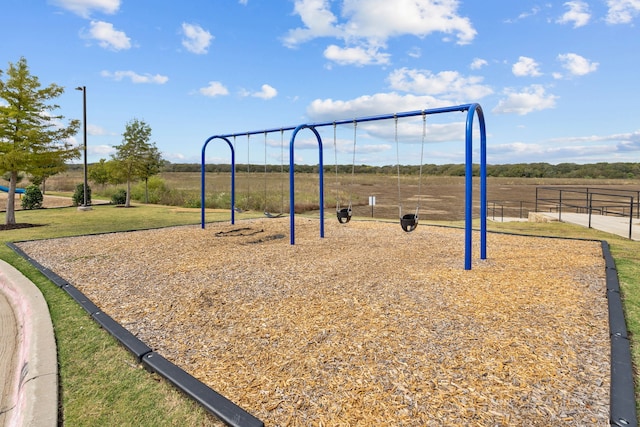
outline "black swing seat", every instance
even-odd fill
[[[267,211],[264,211],[264,213],[265,217],[270,218],[279,218],[283,216],[283,213],[274,214]]]
[[[401,224],[402,229],[406,232],[410,232],[414,231],[417,227],[418,223],[418,219],[417,215],[413,214],[406,214],[404,215],[403,215],[400,222]]]
[[[352,214],[351,209],[347,208],[343,208],[339,210],[337,210],[337,217],[338,221],[342,224],[348,223],[350,221]]]

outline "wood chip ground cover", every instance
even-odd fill
[[[404,233],[398,224],[353,221],[345,225],[327,220],[324,239],[319,238],[319,220],[296,218],[296,245],[289,245],[289,218],[209,224],[204,231],[196,226],[20,243],[21,249],[72,283],[104,310],[155,350],[272,426],[437,425],[608,425],[609,385],[609,343],[604,263],[599,242],[524,237],[488,233],[488,260],[479,260],[478,237],[475,233],[473,270],[464,271],[464,234],[462,230],[421,225],[412,233]]]

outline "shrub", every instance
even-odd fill
[[[84,184],[81,183],[77,185],[74,193],[72,197],[73,206],[80,206],[84,204]],[[87,206],[91,206],[91,187],[87,185]]]
[[[119,189],[118,191],[111,196],[111,201],[113,204],[120,205],[124,205],[126,202],[126,198],[127,194],[125,189]]]
[[[42,192],[38,186],[33,184],[25,187],[25,192],[22,198],[22,209],[38,209],[42,208],[43,198]]]
[[[131,191],[131,195],[132,199],[145,203],[147,202],[153,204],[159,204],[164,197],[169,191],[169,190],[164,180],[158,176],[153,176],[149,178],[146,187],[144,181],[139,182]],[[148,191],[148,202],[145,197],[145,191]]]

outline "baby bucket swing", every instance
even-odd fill
[[[404,214],[403,216],[402,209],[401,189],[400,170],[399,143],[398,136],[398,117],[394,116],[395,126],[395,139],[397,154],[398,195],[400,225],[405,232],[412,232],[417,228],[418,224],[419,211],[420,207],[421,195],[422,178],[423,164],[424,146],[426,135],[426,115],[423,111],[422,118],[423,119],[422,126],[421,150],[420,161],[419,178],[418,189],[418,202],[414,213]]]

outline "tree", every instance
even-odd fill
[[[105,167],[108,179],[108,183],[117,186],[121,184],[126,182],[127,178],[124,172],[123,168],[121,164],[118,160],[113,159],[106,162],[104,166]]]
[[[30,180],[33,184],[40,186],[43,194],[46,193],[46,180],[50,177],[62,172],[66,171],[66,165],[63,159],[59,158],[53,158],[49,159],[43,159],[43,161],[47,161],[48,163],[44,163],[34,168],[31,173]]]
[[[126,178],[127,188],[127,194],[125,207],[130,207],[131,181],[142,176],[145,173],[145,169],[152,150],[152,146],[149,142],[151,134],[151,127],[142,120],[134,119],[127,123],[123,136],[123,140],[122,144],[115,146],[116,150],[116,154],[112,156],[118,164],[121,171]]]
[[[104,190],[104,186],[109,182],[109,172],[106,163],[106,159],[100,159],[98,163],[91,164],[88,168],[88,179],[95,183],[100,185]]]
[[[53,83],[42,89],[38,78],[30,74],[26,59],[22,58],[15,64],[9,63],[5,80],[0,79],[0,96],[7,104],[0,104],[0,173],[9,173],[9,186],[6,216],[6,225],[15,225],[15,193],[18,176],[22,171],[35,176],[43,166],[62,163],[80,156],[80,150],[69,143],[69,138],[76,134],[80,126],[79,120],[70,120],[68,126],[61,126],[64,116],[53,114],[60,106],[47,103],[64,93],[64,88]]]
[[[140,172],[139,177],[144,180],[145,184],[145,203],[149,203],[148,190],[148,184],[149,178],[153,176],[158,174],[163,165],[163,162],[160,151],[157,148],[153,142],[149,147],[148,152],[143,156],[143,160]]]

